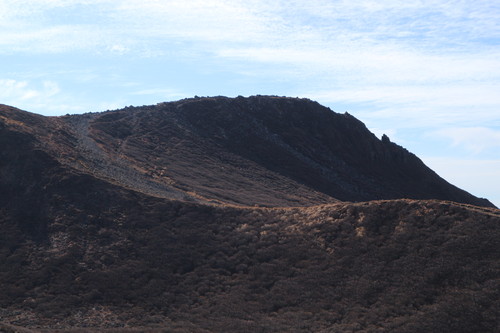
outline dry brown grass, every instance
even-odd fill
[[[157,169],[173,173],[178,189],[215,200],[209,205],[154,196],[119,181],[96,176],[89,170],[104,163],[109,150],[120,147],[111,145],[96,154],[94,144],[75,141],[70,127],[48,126],[35,134],[11,130],[0,123],[0,142],[5,143],[0,153],[0,311],[3,330],[23,329],[27,332],[84,331],[233,332],[454,332],[497,332],[500,318],[500,215],[498,210],[438,200],[393,200],[312,205],[319,202],[317,192],[285,184],[266,171],[250,173],[243,179],[239,170],[234,179],[228,170],[213,171],[224,162],[236,169],[242,159],[228,159],[229,154],[208,157],[201,139],[184,142],[177,151],[155,133],[139,133],[147,124],[132,132],[141,134],[128,142],[122,152],[138,163],[135,175],[146,174],[153,157],[168,162],[165,152],[154,152],[154,147],[170,148],[171,157],[179,163]],[[132,120],[161,123],[163,133],[184,127],[172,127],[167,118],[141,118],[127,110],[110,115],[125,123],[118,127],[96,126],[93,138],[117,137],[123,141],[127,123]],[[91,147],[84,166],[73,168],[67,158],[81,153],[63,150],[82,146]],[[248,203],[260,203],[276,206],[279,202],[308,207],[250,207]],[[141,153],[140,138],[151,145],[151,155]],[[203,124],[192,123],[199,135],[211,130]],[[59,144],[44,146],[41,141],[49,135]],[[24,121],[35,124],[37,118],[23,113]],[[245,165],[246,171],[258,170],[254,163]],[[192,116],[204,112],[199,103]],[[306,196],[305,202],[295,201],[302,193]]]

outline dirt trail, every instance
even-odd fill
[[[83,171],[92,173],[95,176],[115,184],[153,196],[170,199],[190,201],[201,201],[197,198],[194,198],[186,193],[170,185],[156,181],[135,169],[131,163],[124,159],[120,159],[104,151],[91,137],[89,131],[90,122],[97,116],[89,113],[84,115],[74,115],[67,119],[67,123],[70,125],[74,132],[78,141],[78,151],[82,158],[70,162],[71,166]]]

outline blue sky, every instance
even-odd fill
[[[106,0],[1,0],[0,5],[0,102],[45,115],[58,115],[120,108],[124,106],[152,104],[188,97],[222,95],[229,96],[262,94],[312,98],[338,112],[349,112],[361,120],[379,137],[384,132],[395,142],[413,152],[448,181],[478,196],[487,198],[500,206],[500,2],[492,0],[425,0],[403,1],[366,0],[291,0],[285,1],[241,0],[185,0],[181,1],[137,0],[112,1]]]

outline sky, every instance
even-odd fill
[[[196,96],[272,95],[311,98],[339,113],[348,112],[358,118],[379,137],[385,133],[394,142],[414,153],[445,179],[477,196],[487,198],[500,208],[500,2],[496,0],[414,0],[410,1],[376,0],[163,0],[0,0],[0,103],[49,116],[101,111],[132,105],[139,106]]]

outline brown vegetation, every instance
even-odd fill
[[[116,137],[124,136],[126,124],[134,123],[131,110],[89,116],[90,136],[97,140],[95,145],[74,133],[85,130],[64,118],[45,118],[11,109],[2,109],[0,125],[0,284],[0,332],[85,332],[89,331],[132,332],[498,332],[500,323],[500,213],[498,209],[440,200],[388,200],[353,203],[336,201],[304,180],[301,184],[294,174],[257,160],[263,156],[261,150],[242,162],[240,146],[227,155],[220,155],[223,149],[211,151],[191,183],[181,183],[183,167],[195,173],[192,158],[202,159],[201,141],[183,142],[184,161],[180,150],[169,155],[154,155],[162,165],[175,157],[180,159],[179,165],[169,164],[165,170],[174,182],[166,183],[160,171],[152,169],[150,150],[141,155],[135,140],[154,137],[142,133],[149,125],[138,125],[130,130],[128,142],[114,148]],[[263,185],[262,198],[275,197],[270,206],[285,202],[292,203],[292,195],[304,196],[304,202],[297,201],[297,207],[248,207],[242,203],[258,202],[258,186],[240,194],[236,188],[230,189],[224,202],[224,186],[232,182],[220,173],[203,188],[199,187],[203,177],[213,171],[215,160],[223,167],[221,156],[228,156],[227,165],[236,169],[238,160],[256,173],[244,179]],[[283,184],[263,180],[266,175],[293,179]],[[150,145],[167,149],[172,143],[155,142]],[[147,179],[122,181],[126,174]],[[307,205],[314,201],[331,200],[329,204]],[[226,147],[223,139],[216,144],[202,147]],[[297,192],[278,194],[293,185]],[[136,122],[155,122],[142,115]],[[298,148],[290,137],[286,144]],[[110,126],[121,119],[124,125]],[[112,128],[122,128],[116,133],[110,133]]]

